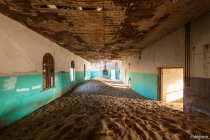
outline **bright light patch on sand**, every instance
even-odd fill
[[[129,88],[127,86],[123,86],[115,85],[109,85],[116,88]]]
[[[107,85],[114,87],[121,88],[127,88],[127,86],[120,84],[116,84],[110,83],[103,81],[101,81]]]
[[[183,82],[181,81],[175,84],[169,85],[167,88],[167,93],[169,93],[180,90],[183,90]]]
[[[180,90],[169,94],[167,94],[166,98],[166,102],[170,102],[178,100],[183,98],[183,90]]]
[[[112,86],[110,87],[121,88],[128,88],[128,86],[127,86],[122,83],[115,84],[117,83],[114,82],[119,82],[119,80],[106,79],[106,80],[102,78],[96,77],[98,78],[93,78],[96,79],[102,82],[107,85]]]
[[[182,98],[183,98],[183,82],[181,81],[175,84],[169,85],[167,89],[167,93],[168,93],[166,96],[166,102],[170,102],[178,100]]]

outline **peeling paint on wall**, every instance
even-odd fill
[[[27,107],[32,108],[33,108],[33,107],[41,105],[42,101],[42,99],[39,99],[37,102]]]
[[[192,72],[190,76],[190,82],[191,84],[189,88],[185,86],[184,91],[184,111],[187,112],[202,114],[210,115],[210,87],[210,43],[209,39],[210,35],[210,12],[209,12],[197,19],[191,22],[191,37],[190,42],[192,51],[194,52],[191,54],[191,60]]]
[[[11,81],[17,85],[13,88],[15,89],[5,91],[0,87],[0,118],[8,118],[6,119],[0,119],[0,129],[25,116],[36,110],[42,106],[58,98],[64,94],[70,89],[77,83],[84,81],[85,79],[89,79],[89,77],[84,77],[84,72],[76,72],[75,75],[75,79],[74,83],[69,81],[69,76],[70,76],[69,72],[61,72],[55,74],[58,80],[56,81],[55,82],[55,87],[41,92],[40,90],[42,82],[42,74],[26,75],[15,76],[0,76],[0,83],[4,83],[4,81],[11,82]],[[17,93],[21,93],[22,94],[17,94]],[[0,84],[0,86],[4,86]]]
[[[28,88],[22,88],[20,89],[16,89],[16,92],[23,92],[31,90]]]
[[[11,108],[10,107],[9,112],[13,112],[14,110],[15,109]]]
[[[59,80],[57,76],[55,76],[55,81],[59,81]]]
[[[6,118],[1,118],[0,121],[0,127],[4,125],[6,121]]]
[[[0,27],[0,35],[4,37],[0,41],[1,44],[0,59],[0,102],[0,129],[11,124],[12,123],[36,110],[40,107],[46,104],[59,97],[68,91],[77,83],[89,78],[83,76],[83,65],[89,66],[91,63],[63,48],[33,31],[9,18],[0,14],[0,20],[1,18]],[[49,53],[54,54],[55,66],[55,87],[41,92],[42,88],[42,82],[43,78],[42,73],[43,70],[42,65],[42,60],[45,53]],[[71,60],[74,60],[76,64],[76,82],[70,82],[68,68],[69,70]],[[58,71],[63,71],[62,73]]]
[[[41,88],[41,85],[36,85],[38,86],[33,86],[32,89],[35,90],[33,89],[37,89]]]
[[[204,53],[204,66],[203,64],[204,70],[204,77],[207,78],[208,78],[208,74],[210,62],[210,45],[204,45],[203,49]]]
[[[4,91],[10,90],[15,88],[16,83],[17,81],[17,77],[15,76],[14,76],[10,77],[10,78],[5,80],[4,83]]]
[[[54,100],[54,95],[53,97],[49,97],[47,101],[47,103],[49,103]]]

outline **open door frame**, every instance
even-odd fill
[[[157,100],[160,101],[161,101],[161,69],[163,68],[157,68],[157,77],[158,75],[157,80]]]
[[[182,67],[160,67],[158,68],[157,69],[157,76],[158,74],[157,83],[157,99],[158,101],[162,101],[162,90],[161,85],[162,87],[161,83],[162,85],[162,78],[161,80],[162,75],[161,77],[162,72],[161,74],[163,68],[164,69],[171,69],[175,68],[173,69],[178,68],[184,68]]]

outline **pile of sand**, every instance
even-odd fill
[[[116,88],[96,80],[91,80],[76,88],[72,92],[49,104],[19,121],[0,131],[0,139],[5,140],[9,140],[13,139],[18,140],[28,139],[45,140],[47,139],[58,140],[62,139],[67,140],[113,140],[117,139],[120,140],[143,140],[150,139],[167,140],[165,139],[174,140],[186,140],[195,135],[207,136],[210,138],[210,117],[199,116],[187,114],[181,111],[169,108],[169,105],[147,99],[141,96],[129,89],[125,88]]]

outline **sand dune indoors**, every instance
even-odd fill
[[[210,138],[210,118],[208,117],[189,114],[183,112],[175,109],[173,109],[173,105],[170,105],[144,98],[130,89],[124,88],[114,87],[102,81],[96,80],[90,80],[77,87],[71,92],[47,105],[0,131],[0,139],[3,140],[48,140],[106,140],[159,140],[184,140],[191,139],[194,135],[207,136]]]

